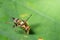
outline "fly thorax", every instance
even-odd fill
[[[25,23],[22,21],[21,20],[20,25],[23,25]]]

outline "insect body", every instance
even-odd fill
[[[29,34],[30,28],[29,26],[25,20],[20,20],[16,18],[13,18],[14,24],[14,26],[12,27],[18,26],[24,29],[24,31],[28,34]]]

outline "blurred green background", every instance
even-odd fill
[[[44,40],[60,40],[60,0],[0,0],[0,40],[39,40],[37,39],[42,38]],[[36,33],[34,34],[26,35],[26,34],[19,32],[18,31],[22,31],[23,32],[20,28],[15,28],[11,27],[13,26],[13,20],[11,18],[13,17],[21,19],[20,18],[26,19],[32,14],[31,18],[28,20],[28,23],[33,31]],[[17,32],[14,30],[19,30],[17,31]]]

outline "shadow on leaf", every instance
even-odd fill
[[[34,29],[38,28],[40,25],[40,23],[35,24],[30,25],[31,27],[31,28],[29,32],[30,35],[34,35],[35,34]],[[18,30],[17,32],[21,34],[24,34],[24,30]]]
[[[30,30],[29,34],[35,34],[34,29],[35,29],[40,26],[40,23],[36,23],[36,24],[29,25],[31,26],[31,30]]]

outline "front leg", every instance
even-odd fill
[[[16,22],[15,24],[14,22],[13,28],[17,26]]]

